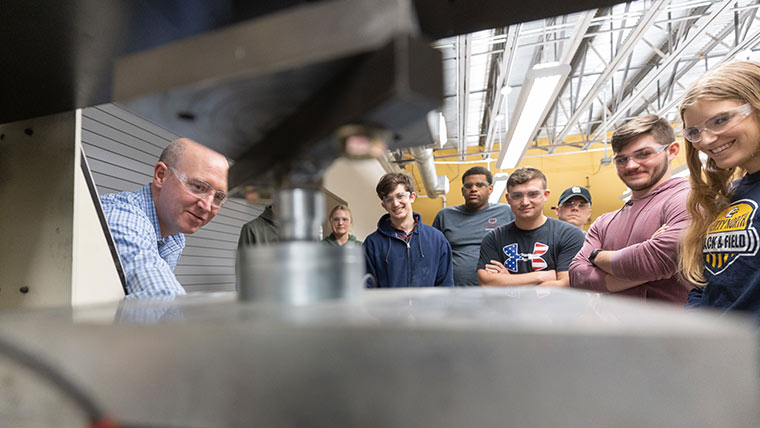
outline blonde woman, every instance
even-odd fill
[[[353,222],[352,214],[349,208],[345,205],[339,204],[332,209],[329,216],[331,227],[333,232],[328,236],[323,239],[324,242],[336,246],[342,246],[349,242],[359,245],[363,244],[355,236],[349,233],[351,227]]]
[[[758,237],[760,192],[760,64],[746,61],[725,64],[705,74],[686,93],[680,110],[684,125],[687,160],[691,175],[691,190],[687,205],[693,220],[685,235],[681,255],[681,265],[686,278],[697,285],[689,294],[689,305],[751,312],[760,317],[760,255],[758,251]],[[708,158],[704,168],[699,158],[699,152],[706,154]]]

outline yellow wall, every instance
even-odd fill
[[[581,152],[574,148],[559,148],[556,153],[569,153],[546,156],[546,152],[536,149],[530,149],[517,167],[530,166],[540,169],[548,178],[548,188],[552,191],[544,208],[544,215],[557,218],[551,207],[556,206],[559,197],[563,190],[571,186],[583,186],[588,188],[592,196],[592,213],[591,222],[603,213],[619,209],[623,203],[619,197],[627,189],[617,175],[614,165],[600,166],[600,162],[605,152],[601,151]],[[436,163],[436,172],[438,176],[447,176],[450,182],[450,191],[446,196],[446,206],[462,205],[464,201],[461,191],[461,174],[473,166],[487,167],[492,173],[503,172],[511,173],[513,169],[500,170],[495,168],[496,155],[491,155],[492,160],[489,165],[485,161],[476,163],[446,164]],[[423,197],[414,202],[414,210],[422,215],[424,223],[431,224],[436,214],[443,206],[443,198],[430,199]],[[416,165],[412,164],[411,168],[418,194],[425,194]],[[672,164],[671,169],[685,163],[683,146],[681,142],[681,152]],[[437,156],[456,153],[455,148],[448,151],[435,152]],[[469,161],[479,160],[481,155],[467,157]],[[603,148],[603,144],[595,144],[590,149]],[[472,153],[477,153],[481,148],[471,148]],[[441,161],[454,161],[459,158],[448,158]],[[612,151],[608,148],[608,156],[612,158]],[[507,203],[502,196],[501,203]],[[545,155],[538,157],[532,157],[537,155]]]

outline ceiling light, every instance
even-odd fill
[[[442,113],[443,112],[439,113],[439,146],[442,148],[448,141],[447,136],[447,132],[446,121]]]
[[[516,167],[540,123],[545,117],[571,68],[568,64],[552,63],[535,65],[528,73],[521,89],[517,104],[511,120],[506,138],[507,144],[502,141],[497,164],[498,169],[507,169]]]
[[[448,141],[447,134],[446,122],[442,112],[433,110],[427,113],[427,123],[433,140],[439,148],[443,148]]]
[[[508,175],[507,173],[497,173],[493,175],[494,180],[493,184],[494,188],[489,198],[489,203],[498,203],[501,198],[505,192],[507,183]]]

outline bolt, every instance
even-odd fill
[[[22,286],[19,291],[23,294],[25,294],[29,292],[29,287],[27,286]]]
[[[24,131],[25,134],[29,136],[31,136],[35,133],[34,132],[32,128],[26,128]]]

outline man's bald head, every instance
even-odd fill
[[[213,218],[220,207],[212,205],[213,196],[217,191],[227,192],[227,177],[229,166],[227,159],[221,154],[187,138],[181,138],[171,142],[163,151],[154,169],[152,190],[163,237],[177,233],[193,233]],[[194,196],[193,191],[198,187],[195,182],[212,190],[204,197]]]
[[[211,157],[224,158],[224,162],[227,163],[226,158],[222,155],[188,138],[178,138],[170,143],[162,152],[159,158],[159,162],[163,162],[167,165],[177,167],[182,163],[183,157],[188,151],[190,155],[207,155]]]

